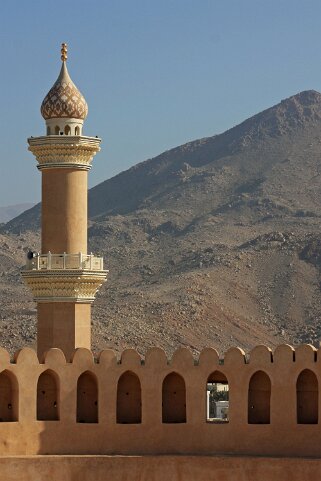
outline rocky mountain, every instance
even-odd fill
[[[21,203],[23,204],[18,204],[6,206],[0,206],[0,223],[5,223],[13,219],[28,209],[32,208],[34,205],[34,203]]]
[[[220,351],[237,344],[246,349],[263,342],[273,346],[281,342],[318,342],[321,335],[320,269],[321,265],[320,218],[321,184],[321,94],[315,91],[305,91],[287,99],[221,134],[188,143],[141,163],[89,190],[89,250],[103,254],[110,273],[109,280],[99,294],[93,310],[94,348],[111,347],[118,351],[130,346],[142,351],[153,345],[160,345],[170,352],[180,345],[188,346],[196,352],[206,345],[217,347]],[[22,344],[35,342],[34,305],[19,276],[18,267],[23,264],[24,251],[39,246],[40,209],[38,205],[4,225],[0,233],[1,298],[5,299],[0,316],[1,343],[13,348]]]

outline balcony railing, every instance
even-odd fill
[[[85,255],[81,253],[77,254],[54,254],[50,253],[44,254],[36,254],[31,259],[27,258],[26,270],[96,270],[103,270],[103,257],[94,256],[93,254]]]

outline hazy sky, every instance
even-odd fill
[[[85,96],[90,108],[84,131],[86,135],[100,135],[103,140],[101,153],[96,156],[90,176],[90,187],[139,162],[187,141],[221,132],[282,99],[306,89],[321,90],[321,0],[75,0],[60,2],[52,0],[0,0],[1,84],[0,205],[40,200],[40,177],[34,157],[27,150],[26,137],[45,134],[44,122],[39,111],[42,100],[57,78],[60,68],[60,44],[65,41],[69,47],[68,67],[70,75]]]

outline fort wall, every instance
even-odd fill
[[[42,481],[46,480],[73,481],[77,480],[88,481],[161,481],[167,480],[174,481],[287,481],[320,480],[321,459],[281,458],[223,456],[92,456],[24,456],[22,457],[0,457],[0,481]]]
[[[273,352],[265,346],[255,347],[247,358],[240,348],[231,348],[221,360],[214,349],[204,349],[196,361],[187,349],[178,349],[169,361],[161,349],[156,348],[149,350],[143,360],[134,350],[124,350],[119,361],[111,350],[102,351],[96,361],[88,349],[76,349],[72,362],[67,363],[63,354],[58,348],[49,350],[40,364],[34,350],[25,348],[18,352],[12,363],[6,350],[0,349],[0,455],[73,454],[100,454],[137,455],[172,454],[215,455],[220,454],[274,456],[308,456],[321,457],[320,395],[321,357],[316,349],[309,345],[303,345],[295,349],[287,345],[281,345]],[[215,379],[217,373],[220,380],[223,374],[229,382],[229,423],[208,423],[206,416],[206,387],[208,379]]]

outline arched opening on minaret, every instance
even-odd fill
[[[79,126],[76,126],[75,129],[75,134],[76,136],[80,135],[80,131]]]
[[[77,387],[77,423],[98,423],[98,389],[96,376],[92,372],[86,371],[78,378]]]
[[[60,131],[60,127],[59,126],[55,126],[55,135],[59,135]]]
[[[250,380],[249,386],[248,397],[248,424],[270,424],[270,410],[271,388],[271,382],[269,377],[264,371],[258,371],[253,374]]]
[[[228,381],[226,377],[221,371],[215,371],[208,376],[206,387],[206,421],[215,423],[228,422],[229,420],[229,386]]]
[[[296,385],[297,403],[297,424],[318,424],[318,381],[316,375],[310,369],[304,369],[298,377]]]
[[[47,135],[51,135],[51,131],[50,126],[47,126]]]
[[[18,401],[19,403],[18,394],[18,383],[16,378],[12,372],[5,370],[0,375],[0,422],[11,422],[18,421],[19,414]]]
[[[174,372],[172,372],[166,376],[163,382],[162,391],[162,423],[186,423],[186,391],[185,382],[182,376]]]
[[[48,420],[50,421],[59,420],[59,381],[57,375],[53,371],[48,369],[41,374],[38,380],[37,387],[37,420]]]
[[[130,371],[126,371],[119,379],[117,389],[117,423],[134,424],[141,423],[142,412],[141,391],[141,386],[140,381],[137,375]]]
[[[65,136],[66,135],[71,135],[71,129],[69,125],[66,125],[64,129]]]

